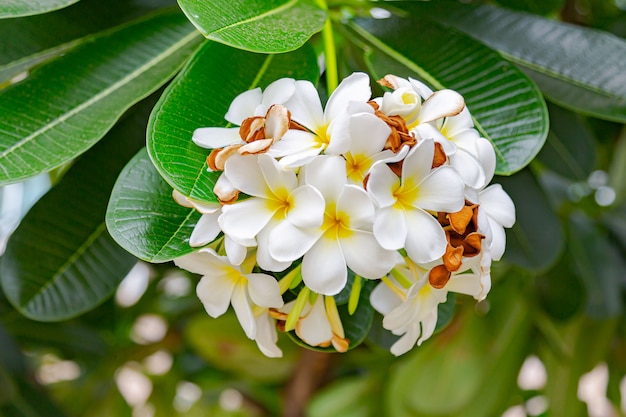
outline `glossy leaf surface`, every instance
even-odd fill
[[[65,7],[66,7],[80,0],[31,0],[27,1],[19,0],[0,0],[0,18],[10,18],[31,15],[44,13]]]
[[[462,31],[504,54],[507,58],[521,66],[537,83],[548,98],[563,106],[583,113],[610,120],[626,122],[626,41],[611,34],[523,13],[487,5],[475,7],[454,3],[454,7],[438,2],[432,7],[423,8],[439,21]]]
[[[69,318],[91,309],[111,295],[117,286],[136,262],[135,258],[117,245],[105,228],[105,213],[110,191],[125,161],[129,158],[142,146],[145,121],[151,102],[123,120],[107,137],[78,161],[63,178],[61,182],[40,200],[28,213],[12,237],[0,262],[0,282],[2,289],[13,306],[27,317],[43,321],[54,321]]]
[[[326,19],[326,12],[313,0],[292,0],[240,1],[234,2],[230,0],[179,0],[179,4],[190,20],[208,39],[219,42],[238,48],[255,52],[276,53],[291,51],[300,47],[314,34],[321,30]]]
[[[107,227],[113,238],[124,248],[139,258],[151,262],[164,262],[191,252],[192,248],[188,244],[190,235],[200,216],[197,211],[179,205],[172,199],[172,189],[161,177],[154,167],[144,148],[129,162],[120,175],[113,189],[106,217]]]
[[[255,54],[231,48],[218,43],[207,42],[169,86],[152,113],[148,128],[147,148],[150,156],[158,171],[171,186],[183,194],[202,201],[217,201],[212,189],[220,172],[207,172],[206,158],[210,151],[195,144],[191,141],[194,129],[202,127],[227,127],[224,117],[234,97],[243,92],[256,87],[264,87],[279,78],[286,77],[316,81],[319,71],[313,50],[306,46],[292,53],[273,55]]]
[[[462,94],[474,118],[477,129],[493,143],[497,156],[497,173],[507,175],[522,169],[539,152],[547,136],[548,120],[545,104],[536,86],[522,73],[495,52],[466,36],[422,19],[404,19],[395,17],[388,19],[359,21],[359,25],[352,26],[368,45],[365,51],[365,59],[369,62],[375,76],[382,77],[388,73],[416,78],[429,84],[435,89],[451,88]],[[407,42],[411,38],[419,47]]]
[[[125,110],[163,84],[181,65],[198,43],[199,38],[181,13],[167,13],[153,16],[91,40],[62,57],[40,68],[25,80],[0,91],[0,184],[15,182],[52,169],[78,156],[94,144],[106,133]]]

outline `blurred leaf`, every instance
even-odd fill
[[[147,137],[148,152],[158,171],[171,186],[186,196],[203,201],[218,201],[213,193],[213,187],[220,172],[207,172],[206,158],[210,151],[194,144],[191,139],[194,129],[202,127],[227,127],[224,117],[234,97],[243,92],[258,86],[264,87],[279,78],[286,77],[316,81],[319,75],[316,57],[311,47],[306,46],[292,53],[275,55],[265,55],[249,53],[212,42],[207,42],[195,55],[167,89],[151,115]]]
[[[12,379],[8,373],[4,369],[0,364],[0,407],[7,404],[13,400],[16,394],[16,390],[15,385]]]
[[[389,19],[376,19],[362,20],[351,26],[367,44],[365,53],[375,75],[380,78],[390,72],[403,77],[409,76],[420,79],[436,89],[450,88],[462,94],[474,118],[477,129],[493,143],[497,157],[497,173],[506,175],[516,172],[529,163],[542,147],[548,131],[548,117],[545,103],[537,87],[520,71],[493,51],[464,35],[423,19],[403,19],[394,17]]]
[[[144,15],[153,10],[168,5],[173,6],[177,3],[173,0],[109,0],[105,2],[98,0],[82,0],[72,6],[50,13],[22,18],[6,19],[0,21],[0,39],[4,40],[0,45],[0,84],[23,71],[51,58],[57,56],[80,43],[85,41],[85,36]]]
[[[516,209],[516,222],[512,229],[506,229],[507,241],[507,248],[504,256],[508,261],[534,271],[545,270],[553,264],[561,253],[563,246],[563,232],[558,216],[553,210],[546,196],[529,170],[527,169],[511,177],[502,177],[497,179],[515,203]]]
[[[112,192],[106,217],[108,231],[118,244],[137,257],[150,262],[164,262],[194,251],[188,243],[193,230],[201,214],[195,210],[178,205],[172,197],[172,189],[161,177],[150,160],[144,148],[129,162],[120,175]]]
[[[434,7],[428,5],[421,10],[441,22],[464,32],[501,52],[504,56],[522,67],[527,74],[537,83],[547,98],[564,107],[586,114],[613,121],[626,122],[626,41],[608,33],[488,5],[470,6],[458,3],[432,2]]]
[[[193,29],[181,14],[168,13],[156,15],[100,36],[76,48],[64,56],[40,68],[25,80],[0,91],[0,184],[15,182],[52,169],[74,158],[89,148],[105,134],[126,109],[159,87],[177,70],[199,41]],[[28,117],[24,117],[24,109],[28,110]]]
[[[612,158],[609,173],[609,185],[616,191],[616,200],[619,202],[626,202],[626,129],[622,128],[616,145],[613,149]]]
[[[497,3],[509,8],[541,15],[547,15],[553,13],[557,13],[563,6],[566,0],[497,0]]]
[[[620,314],[622,310],[621,288],[626,277],[626,261],[620,252],[607,238],[607,233],[602,231],[585,215],[577,212],[572,214],[569,220],[569,232],[568,247],[569,261],[575,267],[574,271],[585,285],[587,294],[586,311],[589,316],[596,318],[607,318],[614,317]]]
[[[295,350],[292,344],[279,342],[279,346],[283,352],[283,358],[277,359],[265,357],[260,351],[254,341],[248,339],[242,329],[235,315],[230,312],[214,320],[203,312],[191,318],[185,327],[185,337],[190,346],[213,367],[235,373],[243,378],[270,383],[288,380],[295,365]]]
[[[538,294],[538,299],[542,307],[552,318],[562,321],[567,320],[583,309],[586,299],[586,290],[580,277],[576,274],[574,266],[568,256],[562,256],[557,264],[548,271],[538,277],[536,283]]]
[[[379,393],[377,387],[382,381],[374,380],[371,375],[365,375],[338,379],[333,383],[325,387],[314,396],[308,403],[306,417],[367,417],[374,416],[376,405],[379,400],[377,397]]]
[[[570,179],[586,180],[593,169],[595,165],[596,154],[594,138],[582,121],[580,116],[549,103],[550,124],[551,128],[545,145],[538,155],[538,159],[542,161],[548,168]]]
[[[110,192],[115,180],[126,161],[142,146],[146,118],[154,100],[143,103],[114,128],[107,137],[77,162],[63,178],[61,182],[40,200],[26,216],[10,240],[5,254],[0,260],[0,283],[9,301],[24,315],[35,320],[48,321],[62,320],[77,315],[95,307],[111,294],[137,260],[117,245],[107,232],[104,224],[106,207]]]
[[[387,415],[398,416],[448,416],[481,417],[502,414],[503,406],[507,406],[511,392],[516,389],[517,374],[525,357],[529,329],[528,308],[522,296],[512,298],[510,294],[520,294],[519,281],[510,279],[495,287],[489,296],[490,310],[486,316],[477,316],[472,308],[465,308],[446,331],[403,357],[392,370],[385,391]]]
[[[192,23],[209,39],[234,47],[254,52],[271,53],[278,53],[291,51],[300,47],[314,34],[321,30],[326,19],[326,12],[313,0],[253,0],[234,2],[227,0],[179,0],[180,6]]]
[[[0,18],[9,18],[39,14],[50,12],[58,9],[63,8],[75,3],[80,0],[31,0],[27,1],[21,0],[0,0]]]

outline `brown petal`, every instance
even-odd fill
[[[264,153],[275,141],[272,139],[259,139],[261,140],[256,140],[240,147],[238,151],[240,155],[257,154]]]
[[[443,147],[440,143],[436,142],[435,143],[435,149],[433,161],[431,168],[433,169],[443,165],[447,162],[447,157],[444,150],[443,151]]]
[[[461,267],[462,263],[462,259],[464,250],[463,246],[457,247],[453,247],[452,245],[448,244],[446,248],[446,252],[444,254],[442,259],[447,270],[451,272],[457,271]]]
[[[274,142],[280,139],[288,131],[290,123],[290,113],[288,109],[281,105],[278,104],[270,106],[266,115],[265,126],[265,137],[274,139]]]
[[[468,225],[473,217],[473,210],[471,206],[465,205],[459,212],[453,213],[449,213],[448,216],[450,223],[451,228],[456,232],[460,234],[464,234]]]
[[[264,129],[265,123],[265,118],[258,116],[245,119],[242,123],[239,130],[240,137],[246,142],[250,142],[259,139],[263,139],[265,135]]]
[[[447,270],[444,265],[436,265],[429,273],[429,282],[432,287],[438,289],[444,288],[451,276],[451,272]]]

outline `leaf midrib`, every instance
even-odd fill
[[[112,94],[134,80],[153,67],[173,54],[184,45],[188,43],[198,35],[194,28],[191,33],[182,38],[164,51],[156,56],[107,88],[68,112],[63,114],[24,138],[5,150],[0,155],[0,160],[5,158],[16,150],[24,146],[39,136],[50,130],[91,106]]]

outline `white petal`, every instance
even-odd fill
[[[350,133],[351,137],[350,152],[354,155],[372,155],[382,150],[391,131],[390,127],[379,118],[372,114],[364,113],[351,116],[350,123]]]
[[[318,296],[315,303],[307,316],[298,321],[296,328],[296,332],[299,337],[308,344],[312,346],[316,346],[331,340],[333,336],[332,329],[327,317],[323,300],[323,296]]]
[[[278,339],[275,323],[268,313],[264,313],[257,317],[256,318],[256,336],[255,340],[258,347],[265,356],[272,358],[278,358],[282,357],[282,352],[276,343]]]
[[[415,345],[420,333],[420,329],[419,324],[415,324],[409,327],[408,331],[397,341],[394,343],[390,349],[391,353],[396,356],[399,356],[411,350]]]
[[[412,205],[426,210],[441,211],[453,213],[461,210],[464,205],[464,184],[454,169],[449,166],[442,166],[432,171],[418,186],[418,194]]]
[[[423,263],[429,262],[439,258],[444,254],[446,248],[447,242],[444,231],[437,220],[427,213],[418,209],[406,213],[408,234],[405,244],[405,248],[409,256],[414,262]]]
[[[232,295],[231,303],[238,319],[247,337],[254,340],[256,336],[256,321],[254,317],[246,289],[245,285],[236,285]]]
[[[425,84],[419,81],[412,78],[408,78],[409,81],[411,86],[425,99],[429,98],[433,93],[433,90],[431,89]]]
[[[313,291],[325,295],[334,295],[340,292],[347,282],[347,270],[346,265],[341,248],[336,239],[328,234],[321,237],[304,256],[302,263],[302,275],[304,283]]]
[[[279,165],[277,161],[272,157],[266,154],[258,155],[258,163],[266,184],[275,196],[284,197],[288,196],[285,194],[296,188],[297,184],[296,174],[291,170],[286,169]]]
[[[254,88],[256,89],[246,91],[238,95],[232,102],[224,118],[231,123],[238,125],[241,125],[246,118],[254,116],[256,108],[261,102],[263,94],[260,88]]]
[[[458,149],[458,152],[450,157],[450,164],[457,172],[464,183],[473,188],[481,188],[485,183],[485,174],[481,165],[477,159],[469,153],[463,149]]]
[[[479,160],[482,166],[485,173],[485,185],[487,185],[492,179],[494,175],[496,166],[496,154],[493,146],[490,141],[482,137],[477,140],[477,144]]]
[[[405,243],[408,231],[405,215],[403,211],[389,206],[378,211],[376,217],[373,228],[374,235],[382,247],[389,250],[397,250],[403,248]]]
[[[381,247],[375,239],[373,234],[365,231],[353,230],[348,238],[342,238],[340,242],[347,266],[358,275],[370,279],[377,279],[387,274],[393,268],[396,259],[395,252],[386,250]]]
[[[288,109],[281,105],[274,105],[268,110],[265,123],[266,138],[272,138],[275,140],[279,139],[285,134],[289,128],[289,113]]]
[[[274,277],[265,274],[257,273],[247,274],[246,276],[248,280],[248,289],[250,297],[255,304],[262,307],[269,307],[278,308],[282,307],[284,303],[280,294],[280,289],[278,283]]]
[[[250,198],[231,205],[225,205],[222,210],[222,213],[218,220],[219,225],[224,233],[240,243],[244,240],[252,239],[266,226],[273,216],[275,211],[268,207],[267,200],[259,198]]]
[[[241,265],[245,259],[247,255],[247,247],[235,241],[227,236],[224,236],[224,244],[227,257],[230,263],[234,265]]]
[[[400,187],[400,179],[385,163],[377,163],[372,166],[367,184],[367,190],[370,195],[377,205],[379,207],[384,208],[392,206],[397,202],[397,198],[394,196],[394,192]]]
[[[515,207],[513,201],[503,189],[500,184],[493,184],[479,193],[481,207],[487,214],[490,217],[500,224],[505,227],[512,227],[515,222]]]
[[[204,276],[199,282],[196,288],[196,292],[206,311],[210,316],[215,318],[220,316],[226,312],[230,303],[235,286],[234,281],[225,277],[220,278],[211,276]]]
[[[463,274],[457,274],[453,275],[445,286],[445,290],[452,292],[464,294],[476,297],[481,293],[482,289],[479,276],[475,274],[471,273],[465,273]]]
[[[423,123],[416,126],[415,130],[420,139],[431,139],[438,143],[443,147],[444,153],[448,156],[453,155],[457,150],[456,145],[451,141],[446,138],[436,127],[429,123]]]
[[[345,161],[342,157],[336,156],[330,156],[325,155],[315,158],[305,167],[304,174],[301,170],[300,176],[304,175],[305,182],[319,190],[327,203],[336,201],[343,190],[344,186],[347,182]]]
[[[230,201],[236,198],[239,194],[239,190],[232,185],[227,176],[222,173],[218,178],[215,184],[213,191],[218,198],[222,201]]]
[[[283,104],[292,97],[295,92],[296,81],[291,78],[282,78],[273,82],[264,89],[261,107],[257,110],[264,114],[271,105],[276,104]]]
[[[314,147],[310,147],[289,155],[285,156],[280,159],[280,164],[286,168],[297,168],[306,165],[321,153],[324,147],[318,146]]]
[[[286,262],[278,260],[271,256],[269,249],[270,240],[269,237],[275,228],[279,226],[280,224],[289,222],[280,222],[272,220],[257,236],[258,246],[257,245],[256,259],[257,265],[262,269],[267,271],[278,272],[284,271],[286,269],[291,265],[291,261]]]
[[[213,268],[217,266],[219,268],[224,262],[221,257],[218,256],[212,248],[205,248],[195,252],[173,259],[174,263],[180,268],[196,274],[204,275]]]
[[[189,201],[187,197],[178,191],[174,189],[172,192],[172,196],[175,201],[180,205],[184,207],[190,208],[194,207],[192,203]]]
[[[449,136],[454,136],[463,131],[468,130],[473,130],[474,125],[472,120],[471,115],[467,107],[464,107],[462,111],[458,115],[446,118],[443,127]]]
[[[317,91],[315,87],[310,81],[298,80],[295,84],[296,91],[293,95],[284,105],[291,111],[292,119],[313,131],[319,127],[324,125],[324,116],[320,99]]]
[[[192,138],[193,142],[197,145],[204,148],[212,149],[225,147],[231,145],[238,144],[243,142],[239,134],[239,128],[205,127],[207,128],[199,128],[194,131]]]
[[[190,204],[198,211],[203,214],[210,214],[215,212],[221,209],[222,205],[217,202],[206,202],[202,201],[194,200],[187,198]]]
[[[497,261],[501,259],[505,251],[506,243],[506,234],[503,227],[501,225],[491,218],[489,218],[489,221],[491,233],[490,250],[492,259]]]
[[[422,105],[419,116],[419,119],[421,123],[429,122],[446,117],[454,116],[460,113],[466,105],[462,96],[453,90],[439,90],[432,94]]]
[[[349,223],[348,227],[353,229],[362,228],[370,231],[374,220],[375,211],[373,202],[368,194],[361,188],[355,185],[345,185],[336,203],[336,211],[337,215],[344,214],[349,218]]]
[[[399,306],[403,302],[385,283],[381,282],[375,287],[370,296],[370,303],[375,310],[381,314],[385,315],[387,314]]]
[[[235,154],[226,160],[224,170],[224,174],[235,188],[249,195],[257,197],[267,197],[268,188],[266,184],[260,167],[259,167],[257,155],[241,155]]]
[[[327,132],[329,136],[329,142],[325,150],[325,154],[332,155],[340,155],[346,153],[350,147],[351,138],[349,129],[350,117],[348,113],[343,113],[333,120],[329,126]]]
[[[290,201],[291,205],[286,218],[293,224],[299,227],[307,228],[312,227],[321,227],[324,217],[325,203],[324,198],[318,190],[312,186],[306,184],[294,190],[290,195]]]
[[[404,181],[410,179],[413,184],[418,184],[430,173],[434,155],[434,141],[429,139],[425,139],[413,147],[405,159],[402,168],[402,177]]]
[[[206,245],[215,239],[221,230],[217,222],[220,212],[219,211],[209,214],[203,214],[194,228],[189,240],[189,245],[193,247],[203,246]]]
[[[317,241],[322,234],[322,230],[317,228],[300,228],[295,226],[289,222],[282,222],[272,230],[269,236],[269,253],[276,260],[284,262],[291,262],[303,256]]]
[[[433,333],[436,326],[438,314],[437,308],[434,308],[430,314],[422,321],[422,329],[420,337],[417,341],[417,345],[419,346],[426,340],[431,337]]]
[[[335,119],[342,113],[347,112],[349,101],[367,102],[371,96],[371,91],[368,74],[363,73],[355,73],[345,78],[339,85],[331,95],[327,103],[324,114],[325,120],[329,121]]]

